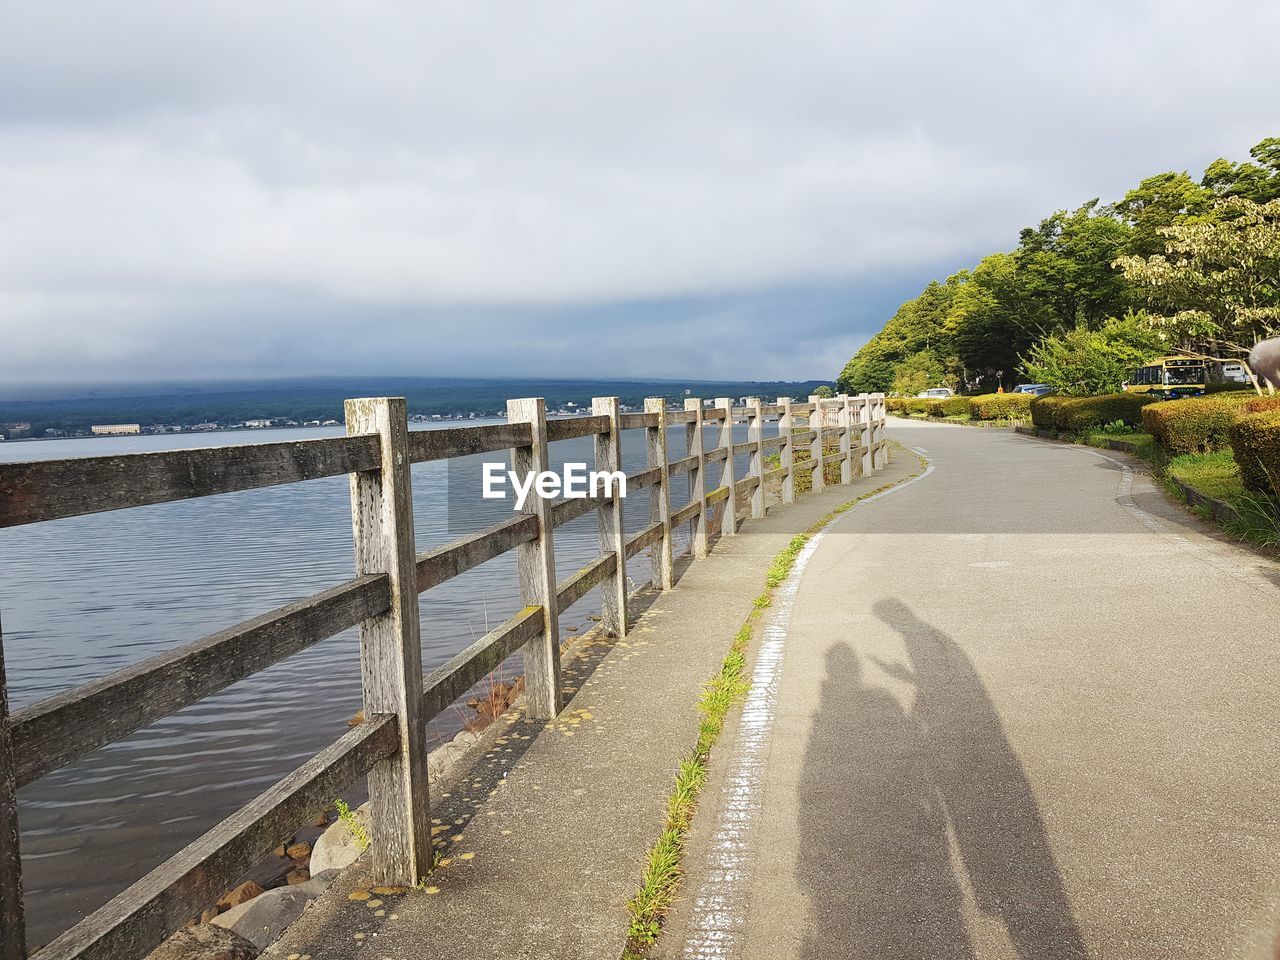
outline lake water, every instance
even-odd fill
[[[353,577],[348,479],[343,476],[0,530],[0,610],[11,710],[24,706]],[[18,794],[30,942],[33,948],[70,926],[344,733],[361,704],[357,633],[351,629],[31,784]],[[431,670],[520,608],[513,551],[424,594],[421,607],[424,669]],[[511,515],[511,502],[480,499],[480,462],[490,457],[413,466],[416,548],[426,550]],[[342,428],[311,429],[0,443],[0,461],[8,462],[340,436]],[[563,580],[599,554],[594,512],[556,530],[557,577]],[[584,631],[599,612],[599,591],[593,591],[560,619],[565,637]],[[553,444],[555,462],[595,462],[591,437]],[[624,470],[645,468],[643,431],[625,431],[623,438]],[[633,533],[649,523],[647,490],[625,501],[626,528]],[[446,738],[460,728],[465,714],[454,708],[432,724],[432,736]],[[670,457],[685,456],[684,426],[670,430]],[[648,581],[648,562],[637,556],[627,571],[636,584]],[[672,482],[673,509],[689,501],[684,475]],[[503,668],[518,673],[518,655]],[[688,545],[681,530],[676,551]]]

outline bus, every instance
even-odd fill
[[[1170,356],[1156,359],[1131,372],[1123,388],[1127,392],[1150,394],[1169,399],[1205,394],[1208,372],[1204,360],[1183,356]]]

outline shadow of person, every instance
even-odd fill
[[[891,694],[863,684],[859,660],[848,646],[837,643],[827,651],[820,701],[801,770],[799,836],[801,856],[795,875],[810,904],[811,918],[801,956],[808,958],[849,958],[853,960],[970,960],[974,957],[961,912],[963,898],[950,865],[946,813],[934,787],[928,763],[931,750],[922,738],[920,728]]]
[[[911,667],[880,665],[915,684],[916,696],[911,725],[930,783],[945,809],[958,851],[979,909],[1002,920],[1021,960],[1082,960],[1088,956],[1072,914],[1028,778],[1011,746],[990,697],[970,660],[950,637],[921,620],[900,600],[886,600],[875,604],[874,613],[903,637]]]

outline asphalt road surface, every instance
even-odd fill
[[[720,743],[690,842],[686,883],[657,953],[671,958],[863,958],[867,960],[1271,958],[1280,914],[1280,706],[1275,655],[1280,638],[1280,567],[1189,516],[1123,455],[1029,439],[1006,431],[892,420],[891,435],[930,459],[931,473],[848,512],[807,551],[770,613],[746,709]]]

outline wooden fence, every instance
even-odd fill
[[[646,400],[643,413],[622,413],[617,397],[595,398],[590,416],[547,420],[543,399],[511,400],[507,423],[410,432],[403,398],[347,400],[346,437],[0,465],[0,528],[349,473],[356,569],[351,580],[71,690],[9,713],[0,638],[0,960],[26,958],[16,789],[349,627],[359,625],[365,721],[35,954],[36,960],[136,960],[214,900],[300,825],[326,811],[345,786],[367,774],[372,816],[372,867],[377,883],[414,886],[432,867],[425,725],[516,650],[523,649],[528,717],[551,720],[563,707],[558,616],[597,586],[601,588],[602,628],[617,637],[628,633],[626,561],[649,549],[653,584],[664,590],[673,584],[672,531],[688,522],[694,557],[708,555],[712,512],[720,512],[722,536],[738,531],[737,495],[749,493],[749,516],[764,517],[766,484],[780,479],[783,503],[795,501],[797,473],[808,470],[813,491],[823,490],[826,465],[839,462],[841,483],[879,468],[886,459],[883,394],[776,403],[686,400],[683,411],[671,411],[661,398]],[[645,430],[648,468],[628,476],[627,491],[649,490],[650,524],[626,536],[622,494],[550,501],[532,493],[522,512],[474,534],[421,554],[415,548],[410,465],[507,450],[518,472],[549,470],[550,443],[593,435],[596,470],[620,471],[622,430]],[[514,549],[524,609],[429,674],[422,673],[418,594]],[[593,510],[598,514],[600,556],[570,577],[557,580],[553,530]],[[689,476],[690,503],[671,509],[668,480],[680,472]],[[668,427],[686,425],[687,456],[672,460],[667,451]],[[707,489],[706,469],[723,462],[720,485]],[[734,444],[733,425],[746,422],[748,440]],[[750,458],[745,477],[735,478],[734,458]],[[765,421],[778,421],[778,436],[764,437]],[[777,451],[780,465],[767,470],[765,456]],[[703,445],[708,425],[718,438],[714,446]]]

